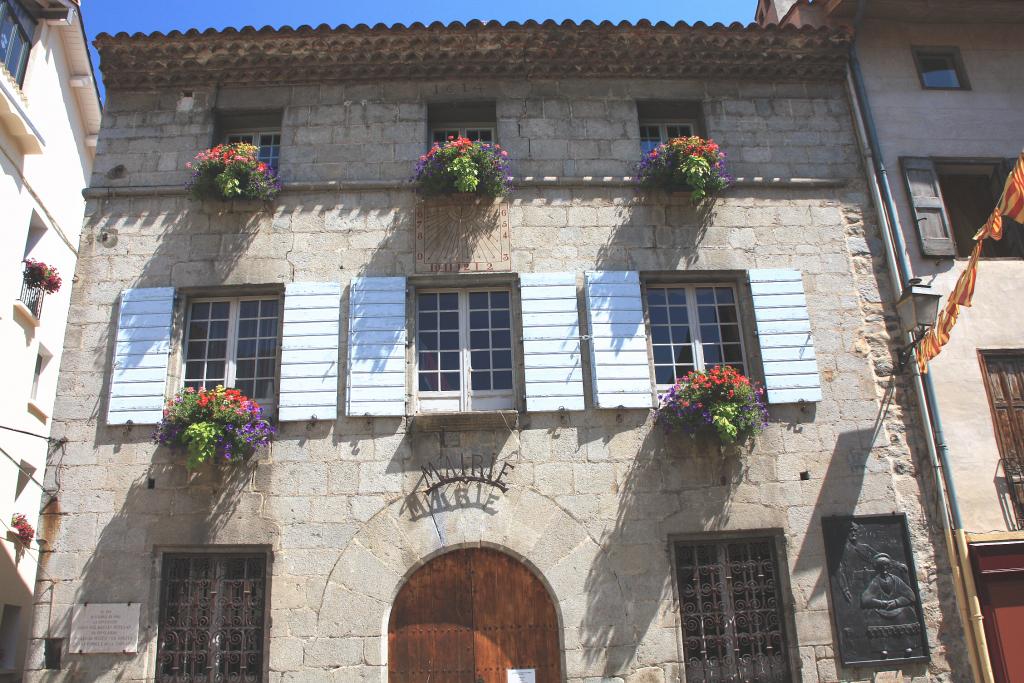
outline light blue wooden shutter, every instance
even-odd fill
[[[121,295],[111,378],[107,420],[108,424],[156,424],[161,420],[165,399],[175,289],[169,288],[141,288],[124,290]]]
[[[346,414],[353,416],[405,416],[406,394],[406,277],[355,277],[350,284],[348,361],[346,393]]]
[[[801,271],[782,269],[760,269],[748,271],[753,301],[757,331],[764,368],[768,403],[775,404],[822,401],[822,394]]]
[[[599,408],[652,408],[654,399],[639,278],[637,271],[597,271],[586,273],[586,292],[593,379],[593,391],[595,406]]]
[[[278,417],[282,421],[305,421],[314,418],[331,421],[337,417],[341,284],[336,282],[287,283],[285,291],[282,339],[280,391]]]
[[[579,321],[575,272],[559,273],[525,273],[520,275],[526,403],[527,411],[584,410],[584,403]]]

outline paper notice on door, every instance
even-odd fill
[[[536,669],[507,669],[507,683],[536,683]]]

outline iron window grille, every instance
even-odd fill
[[[666,389],[691,370],[703,370],[718,365],[729,365],[746,375],[745,353],[735,289],[730,285],[720,284],[667,286],[645,285],[645,299],[650,345],[656,385],[660,389]]]
[[[258,148],[258,159],[276,170],[279,163],[281,144],[281,135],[279,131],[257,131],[253,132],[243,132],[227,134],[224,140],[228,143],[244,143],[253,145]]]
[[[0,59],[19,86],[23,85],[32,40],[35,32],[36,22],[22,6],[15,0],[0,0]]]
[[[677,122],[661,123],[646,121],[640,121],[640,129],[641,149],[645,155],[659,146],[676,137],[688,137],[693,135],[695,127],[692,122]]]
[[[677,576],[684,643],[685,678],[688,683],[790,683],[791,679],[784,628],[779,569],[774,541],[768,537],[693,543],[677,543],[675,548]]]
[[[266,555],[202,554],[191,555],[169,554],[164,557],[161,581],[156,681],[160,683],[222,683],[259,683],[263,680],[266,609]]]
[[[268,410],[276,404],[278,363],[280,344],[280,300],[276,297],[244,297],[229,299],[198,299],[190,303],[185,348],[184,386],[199,389],[221,385],[238,389]]]
[[[510,409],[514,408],[514,393],[511,292],[507,290],[476,289],[472,290],[422,291],[416,294],[416,342],[418,403],[420,412],[457,412]]]

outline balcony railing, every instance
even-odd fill
[[[41,316],[41,311],[45,294],[44,290],[39,287],[33,287],[23,282],[21,293],[19,299],[32,313],[39,320]]]
[[[1024,462],[1015,458],[1003,458],[1002,464],[1010,499],[1016,519],[1017,529],[1024,530]]]

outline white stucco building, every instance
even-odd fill
[[[36,530],[36,538],[46,542],[46,529],[38,529],[39,508],[45,502],[42,485],[50,425],[84,207],[81,193],[90,178],[101,111],[78,4],[69,0],[0,0],[0,204],[3,208],[3,229],[0,233],[0,365],[4,388],[0,398],[0,520],[9,528],[14,514],[23,514]],[[40,544],[35,541],[25,549],[5,527],[0,558],[0,681],[21,679]],[[30,257],[58,268],[64,284],[55,295],[23,288],[23,259]]]
[[[1019,77],[1024,55],[1019,38],[1024,27],[1024,5],[1013,0],[955,1],[842,0],[835,2],[761,0],[756,18],[763,24],[847,26],[855,31],[850,84],[860,81],[859,118],[878,206],[892,239],[891,266],[905,283],[914,277],[945,298],[966,266],[975,234],[995,206],[1010,168],[1024,147],[1024,84]],[[1017,301],[1024,281],[1024,228],[1007,219],[1003,241],[987,241],[982,251],[972,308],[963,308],[948,344],[930,364],[930,377],[921,384],[932,414],[935,452],[944,463],[954,562],[959,565],[960,606],[972,625],[976,680],[1003,682],[1024,680],[1024,655],[1018,645],[1024,635],[1019,597],[1024,591],[1024,312]]]

